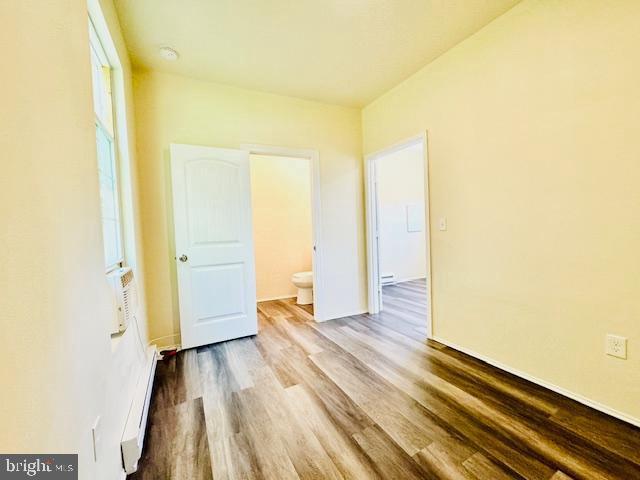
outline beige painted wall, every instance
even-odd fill
[[[423,147],[421,143],[376,159],[377,186],[379,215],[379,234],[380,266],[381,274],[393,274],[396,281],[405,281],[426,277],[426,241],[424,220],[425,210],[424,180],[425,176]],[[409,231],[408,226],[407,210],[409,206],[420,214],[420,231]]]
[[[433,314],[435,335],[640,420],[640,194],[640,145],[634,140],[640,137],[640,63],[633,60],[640,41],[640,1],[526,0],[365,108],[363,114],[364,152],[374,151],[429,129],[433,291]],[[604,355],[605,334],[611,332],[629,337],[627,361]],[[448,231],[435,229],[439,217],[448,217]]]
[[[144,247],[148,296],[154,300],[149,302],[150,334],[161,346],[179,341],[179,321],[169,167],[169,144],[173,142],[235,148],[244,143],[255,143],[294,148],[314,149],[319,151],[322,213],[320,246],[326,297],[332,299],[321,314],[325,318],[334,318],[366,310],[365,263],[360,113],[357,109],[334,106],[282,96],[241,89],[169,74],[139,72],[134,75],[134,85]]]
[[[310,163],[307,159],[257,155],[251,155],[250,160],[253,224],[256,270],[256,287],[258,300],[278,298],[296,295],[297,290],[290,280],[293,273],[311,270],[312,266],[311,170]]]
[[[0,249],[0,313],[4,342],[0,364],[0,382],[3,386],[3,405],[0,411],[0,452],[67,452],[80,454],[80,479],[115,479],[122,473],[119,444],[138,368],[138,341],[132,328],[115,344],[108,333],[116,309],[104,273],[94,121],[92,102],[86,2],[82,0],[47,2],[27,0],[0,3],[1,18],[0,43],[6,47],[1,95],[0,138],[2,173],[0,177]],[[105,13],[122,60],[126,102],[131,100],[129,66],[111,1],[104,0]],[[133,208],[127,215],[127,258],[140,269],[139,244],[135,239],[136,214]],[[95,463],[91,447],[91,426],[98,415],[102,418],[102,442]],[[46,65],[46,75],[33,74],[37,65]],[[133,130],[128,130],[129,146],[133,154]],[[126,194],[135,200],[134,188]],[[144,317],[140,329],[145,336]]]

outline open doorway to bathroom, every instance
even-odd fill
[[[426,135],[422,135],[366,157],[367,212],[369,312],[375,314],[384,311],[415,323],[417,328],[431,336],[430,282],[428,198]]]
[[[267,313],[269,317],[295,317],[305,321],[312,321],[317,318],[319,299],[319,204],[318,153],[310,150],[297,150],[252,145],[243,147],[250,151],[251,188],[258,313]]]

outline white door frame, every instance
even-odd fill
[[[426,328],[428,338],[432,338],[432,295],[430,213],[429,178],[429,164],[427,132],[423,133],[373,153],[365,155],[365,197],[366,219],[367,263],[368,310],[370,314],[376,314],[380,312],[381,302],[381,291],[379,265],[379,222],[376,178],[376,161],[380,158],[396,152],[413,145],[422,144],[424,159],[425,230],[426,248],[426,279],[427,309]]]
[[[309,161],[311,174],[311,199],[312,221],[312,233],[313,249],[312,256],[314,321],[324,321],[323,312],[324,299],[323,294],[324,290],[322,280],[322,269],[321,214],[320,174],[319,153],[317,150],[307,149],[299,149],[258,144],[242,144],[240,149],[248,151],[250,155],[259,155],[287,157],[305,159]]]

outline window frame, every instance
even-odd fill
[[[93,78],[91,83],[92,93],[92,107],[94,114],[94,122],[95,128],[100,130],[107,137],[111,144],[113,174],[115,203],[115,217],[118,232],[118,259],[113,263],[107,265],[105,256],[104,262],[106,275],[125,265],[124,225],[122,215],[122,204],[120,180],[120,169],[118,135],[118,120],[115,105],[114,89],[115,85],[114,71],[115,67],[108,57],[106,51],[94,25],[90,14],[88,18],[89,30],[90,62],[93,63],[91,56],[94,51],[101,64],[108,66],[109,70],[111,112],[113,134],[104,123],[96,110],[93,95]],[[100,215],[103,243],[103,255],[105,241],[103,223],[102,205]],[[97,177],[100,183],[100,172]],[[93,76],[93,64],[91,74]]]

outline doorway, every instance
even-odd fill
[[[376,314],[387,309],[390,313],[408,314],[416,318],[426,330],[427,335],[431,337],[431,291],[427,141],[426,133],[365,157],[366,192],[369,313]]]
[[[256,268],[257,303],[261,306],[271,306],[277,308],[285,307],[309,320],[322,320],[322,288],[321,283],[319,153],[314,150],[298,149],[250,144],[241,147],[249,153],[252,186],[253,222]]]
[[[310,160],[300,158],[270,155],[259,155],[251,154],[250,159],[251,187],[254,245],[256,269],[256,291],[258,304],[279,301],[313,315],[312,261],[313,250],[311,206],[311,189]],[[308,284],[312,288],[305,288]]]
[[[322,318],[322,293],[320,251],[319,153],[311,150],[292,150],[274,147],[246,146],[239,150],[195,145],[170,144],[175,246],[175,258],[177,272],[182,348],[186,349],[256,334],[258,330],[254,239],[251,200],[250,154],[292,157],[309,163],[312,233],[311,253],[314,315],[306,314],[309,320]]]

